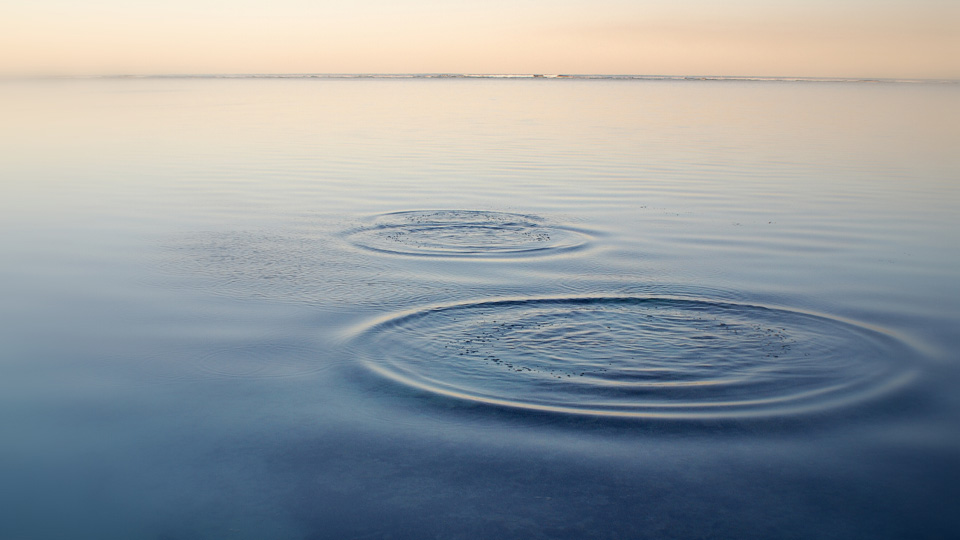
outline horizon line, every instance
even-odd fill
[[[0,80],[103,79],[515,79],[621,80],[682,81],[800,82],[852,82],[875,83],[960,83],[960,79],[877,77],[773,76],[723,75],[667,75],[645,74],[562,74],[540,73],[466,73],[444,72],[402,73],[362,73],[237,73],[125,74],[121,73],[84,75],[54,74],[20,75],[0,75]]]

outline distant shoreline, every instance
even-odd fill
[[[877,78],[816,77],[716,76],[644,75],[621,74],[617,75],[593,74],[488,74],[442,73],[382,74],[368,74],[292,73],[290,74],[154,74],[62,75],[20,76],[0,76],[0,80],[79,80],[102,79],[492,79],[597,80],[679,81],[779,82],[838,83],[885,83],[928,84],[958,84],[960,80],[948,79]]]

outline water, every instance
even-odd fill
[[[493,256],[507,257],[524,254],[543,255],[551,252],[576,249],[585,245],[588,240],[586,236],[560,226],[545,224],[539,217],[499,212],[453,210],[399,212],[377,217],[373,224],[350,231],[346,234],[359,246],[376,251],[393,254],[476,257]]]
[[[358,336],[359,346],[371,349],[363,356],[370,369],[404,384],[458,399],[493,405],[570,414],[647,418],[734,418],[742,416],[776,416],[821,409],[878,392],[910,379],[902,360],[911,352],[882,334],[829,319],[767,308],[703,301],[634,297],[606,297],[598,298],[539,298],[447,306],[416,312],[378,324]]]
[[[364,538],[942,538],[960,536],[960,397],[960,299],[958,87],[954,84],[849,81],[465,78],[198,78],[6,81],[0,86],[0,232],[0,341],[3,345],[0,388],[0,537],[13,539]]]

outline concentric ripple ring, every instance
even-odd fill
[[[401,385],[456,399],[496,406],[571,414],[625,417],[698,418],[762,417],[820,411],[882,395],[908,381],[913,374],[907,367],[911,348],[887,333],[848,321],[807,312],[763,306],[671,297],[577,297],[497,300],[430,307],[384,318],[361,329],[354,337],[363,367]]]
[[[466,210],[437,210],[396,212],[376,216],[369,224],[346,231],[345,235],[355,246],[382,253],[419,256],[450,257],[502,257],[528,255],[544,255],[578,249],[585,246],[591,238],[586,232],[569,227],[549,223],[537,216],[501,212]]]

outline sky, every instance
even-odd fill
[[[238,74],[243,73],[505,73],[922,78],[960,79],[960,0],[942,0],[344,0],[4,0],[0,9],[0,75]]]

